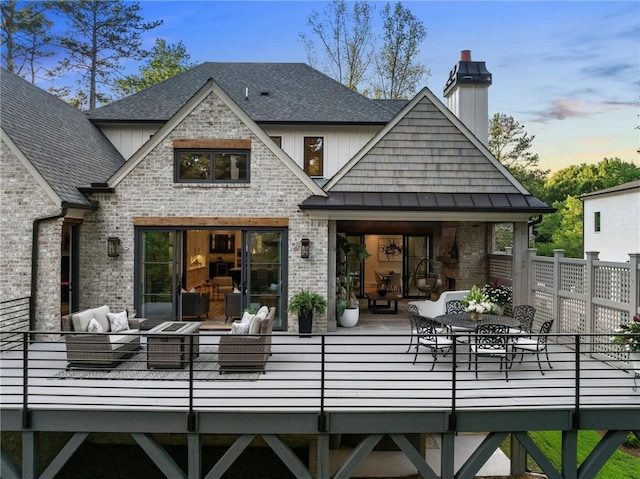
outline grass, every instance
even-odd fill
[[[595,477],[595,479],[635,479],[640,478],[640,455],[629,454],[618,448]],[[537,431],[528,433],[536,444],[557,470],[561,469],[562,433],[557,431]],[[578,431],[578,465],[580,465],[591,452],[601,439],[601,435],[596,431]],[[534,472],[542,472],[540,468],[528,454],[527,463],[528,469]],[[509,454],[510,448],[510,438],[503,443],[502,448],[505,453]]]

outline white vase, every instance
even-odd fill
[[[340,326],[345,327],[354,327],[358,323],[359,315],[359,308],[352,308],[350,309],[345,309],[344,313],[339,317],[339,322]]]

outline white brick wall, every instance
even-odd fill
[[[1,142],[0,159],[0,216],[2,220],[0,231],[1,244],[3,253],[0,257],[0,297],[2,301],[31,296],[32,238],[33,222],[35,218],[54,215],[61,212],[60,206],[55,204],[32,175],[16,157],[5,142]],[[61,230],[62,220],[52,220],[41,223],[38,247],[38,294],[36,300],[36,330],[59,330],[60,306],[60,276]]]
[[[303,287],[327,295],[327,221],[311,220],[299,211],[298,204],[310,195],[310,190],[213,94],[206,99],[136,166],[116,188],[115,194],[93,195],[100,205],[98,211],[87,216],[80,230],[81,253],[80,286],[81,309],[105,303],[116,309],[133,306],[134,296],[134,217],[162,217],[247,218],[247,225],[251,225],[249,218],[262,217],[289,219],[288,297]],[[173,139],[248,139],[252,140],[250,184],[216,185],[200,185],[174,184],[174,163]],[[118,236],[121,240],[122,253],[118,258],[108,258],[106,242],[108,236]],[[299,249],[301,237],[311,238],[311,258],[300,259]],[[326,331],[326,318],[314,318],[314,331]],[[297,330],[297,321],[289,320],[289,331]]]

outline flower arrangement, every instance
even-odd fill
[[[640,352],[640,317],[635,315],[630,322],[621,324],[619,326],[615,331],[617,333],[623,333],[612,337],[612,341],[618,344],[622,344],[625,350],[632,352]]]
[[[488,298],[490,302],[497,305],[504,306],[512,302],[512,290],[510,287],[500,284],[497,280],[495,282],[487,284],[483,286],[482,291]]]
[[[466,297],[462,298],[461,302],[465,307],[465,311],[473,313],[490,313],[494,305],[490,301],[488,295],[480,288],[474,285],[470,290]]]

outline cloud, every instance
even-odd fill
[[[632,107],[637,107],[637,102],[628,102],[613,100],[606,100],[598,102],[592,101],[588,102],[566,98],[559,98],[552,101],[552,106],[545,110],[534,112],[534,117],[531,121],[541,123],[545,123],[551,120],[564,120],[574,118],[586,118],[606,112],[624,109]]]

